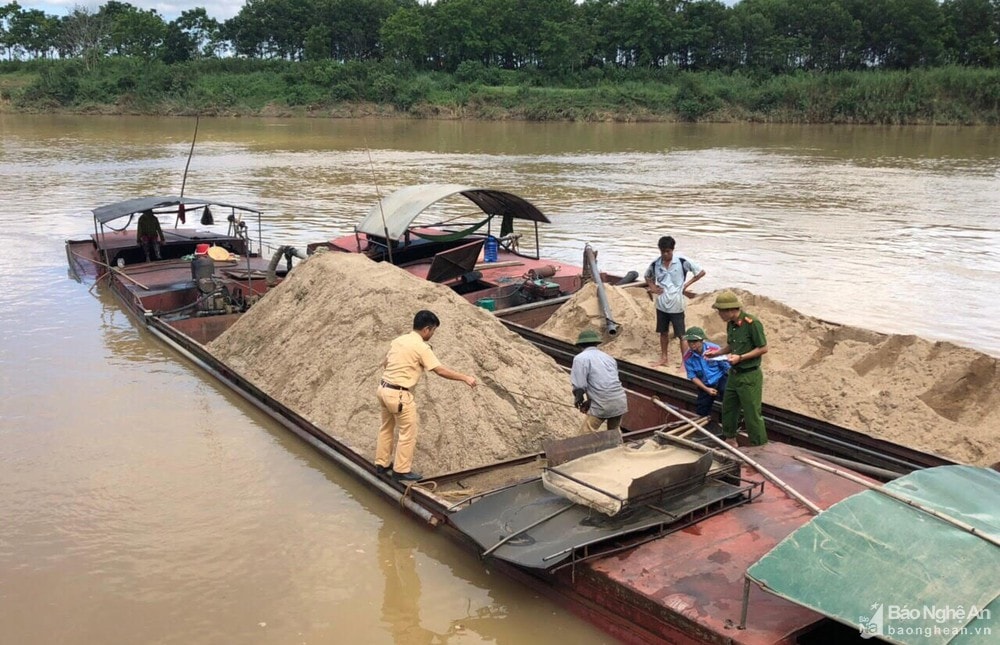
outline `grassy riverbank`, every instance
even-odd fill
[[[110,58],[89,67],[77,60],[0,63],[0,110],[26,113],[51,112],[162,115],[360,116],[365,115],[442,118],[602,121],[729,121],[868,124],[1000,124],[1000,70],[950,67],[904,71],[801,73],[763,77],[711,72],[698,73],[656,69],[590,69],[568,78],[548,78],[536,70],[503,70],[465,63],[454,73],[419,72],[405,66],[383,63],[302,62],[216,59],[174,64]]]

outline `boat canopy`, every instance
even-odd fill
[[[886,484],[884,489],[912,501],[913,505],[874,490],[863,491],[829,508],[786,538],[747,570],[747,577],[771,593],[818,612],[837,621],[860,628],[862,635],[897,643],[929,645],[951,643],[964,645],[996,643],[1000,620],[1000,527],[1000,473],[984,468],[958,465],[919,470]],[[920,506],[961,521],[952,524],[914,507]]]
[[[218,206],[259,214],[258,210],[250,207],[228,204],[216,200],[174,196],[166,196],[162,197],[145,197],[132,199],[93,208],[94,219],[102,224],[124,217],[150,209],[166,208],[183,204],[187,207]]]
[[[454,184],[423,184],[400,189],[383,198],[370,209],[367,215],[357,227],[357,231],[368,235],[397,240],[403,236],[409,226],[421,213],[432,205],[455,194],[460,194],[474,203],[488,216],[508,216],[512,218],[547,223],[551,222],[539,209],[526,200],[509,192]]]

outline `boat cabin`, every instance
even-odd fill
[[[74,241],[72,251],[80,255],[80,259],[118,267],[148,262],[138,238],[136,225],[142,213],[149,209],[159,221],[165,238],[160,246],[160,257],[150,260],[171,260],[193,255],[198,244],[207,244],[220,247],[232,254],[242,256],[251,253],[252,242],[244,219],[253,215],[258,221],[258,236],[260,211],[247,207],[228,204],[214,200],[174,196],[137,198],[97,207],[92,210],[94,231],[90,238],[90,248],[80,240]],[[215,225],[217,217],[226,224],[224,233]],[[188,221],[200,223],[201,228],[183,227]]]
[[[539,224],[550,223],[549,218],[530,202],[510,192],[486,188],[451,184],[426,184],[402,188],[379,200],[356,227],[353,234],[309,246],[309,254],[320,247],[343,252],[362,253],[377,261],[388,261],[419,277],[446,285],[467,299],[489,309],[501,309],[557,297],[574,292],[581,287],[580,267],[540,257]],[[470,201],[478,210],[470,213],[467,207]]]
[[[259,210],[210,199],[173,196],[136,198],[97,207],[92,210],[94,232],[86,238],[66,241],[66,250],[71,272],[77,277],[108,278],[110,285],[132,312],[138,315],[156,314],[194,321],[208,317],[230,315],[244,310],[290,269],[293,248],[282,247],[276,251],[283,257],[263,258]],[[158,253],[149,258],[138,237],[138,220],[147,210],[157,218],[163,234]],[[214,333],[202,322],[191,322],[187,331],[195,338],[206,340]],[[209,256],[201,262],[193,262],[198,247]],[[246,219],[256,219],[256,244]]]

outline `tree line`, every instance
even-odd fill
[[[90,65],[107,58],[133,58],[170,64],[202,59],[229,58],[294,61],[386,61],[405,64],[418,71],[535,70],[551,78],[576,76],[589,70],[640,69],[703,72],[750,72],[770,75],[806,71],[906,70],[951,65],[987,68],[1000,66],[1000,0],[744,0],[730,7],[716,0],[477,0],[441,0],[423,5],[417,0],[247,0],[237,16],[221,22],[210,17],[204,8],[191,9],[169,22],[156,12],[113,0],[93,10],[78,6],[60,18],[12,2],[0,7],[0,55],[9,60],[79,59]]]

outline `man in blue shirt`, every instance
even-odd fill
[[[696,403],[696,413],[700,416],[706,416],[710,414],[714,401],[722,398],[726,385],[730,365],[728,361],[716,359],[707,359],[704,355],[706,350],[720,350],[719,346],[706,340],[706,335],[701,327],[690,327],[683,338],[688,341],[689,349],[683,356],[683,360],[687,376],[698,388],[698,397]]]
[[[596,348],[602,341],[598,333],[590,328],[579,333],[576,345],[583,348],[573,359],[571,374],[571,385],[575,400],[575,406],[587,415],[584,421],[584,432],[596,432],[606,420],[608,430],[619,429],[623,415],[627,412],[627,395],[620,381],[616,359]]]
[[[656,320],[656,331],[659,335],[660,349],[660,360],[652,365],[660,368],[668,363],[669,333],[671,326],[674,331],[674,336],[679,339],[681,357],[689,350],[685,338],[685,298],[695,295],[688,289],[692,284],[704,277],[705,271],[695,262],[674,254],[676,243],[672,236],[664,236],[657,241],[661,256],[650,264],[644,276],[650,296],[655,298]],[[687,278],[689,272],[691,277]]]

